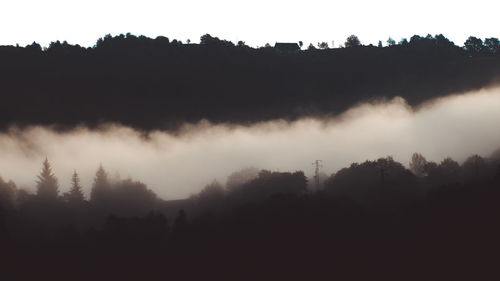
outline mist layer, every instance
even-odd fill
[[[277,120],[259,123],[248,126],[202,122],[195,124],[187,124],[177,132],[153,131],[145,133],[116,124],[105,124],[95,131],[81,126],[65,132],[37,126],[21,129],[13,127],[0,135],[0,175],[5,179],[11,179],[19,186],[33,191],[36,178],[44,158],[48,157],[59,180],[60,191],[68,191],[73,170],[77,170],[82,178],[82,183],[88,196],[95,172],[101,163],[112,177],[131,178],[144,182],[161,197],[165,199],[184,198],[202,189],[204,185],[216,179],[222,183],[234,171],[247,167],[284,171],[302,170],[307,174],[313,174],[312,162],[318,158],[324,161],[323,171],[330,174],[352,163],[390,155],[397,161],[407,164],[413,152],[420,152],[429,160],[438,161],[449,156],[460,162],[473,153],[485,156],[500,147],[500,87],[433,100],[417,108],[411,108],[402,98],[361,104],[336,117],[324,118],[305,118],[292,122]]]

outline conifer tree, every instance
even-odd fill
[[[68,201],[71,202],[80,202],[84,201],[84,196],[82,188],[80,184],[80,179],[78,174],[75,170],[72,176],[72,181],[71,179],[72,185],[68,195]]]
[[[107,173],[104,169],[102,165],[100,165],[96,173],[96,174],[91,192],[90,199],[91,202],[95,204],[103,204],[106,199],[109,193],[109,190],[110,186]]]
[[[43,162],[42,172],[38,175],[37,186],[37,194],[40,198],[49,199],[56,199],[58,195],[58,181],[54,174],[52,173],[52,169],[50,164],[47,158]]]

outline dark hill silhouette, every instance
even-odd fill
[[[12,124],[55,124],[63,127],[83,123],[93,126],[102,122],[117,122],[145,129],[157,128],[170,129],[185,121],[192,122],[205,119],[215,122],[250,122],[281,118],[293,119],[305,115],[336,114],[358,102],[383,97],[403,96],[410,104],[415,105],[430,98],[484,87],[497,78],[500,71],[500,58],[495,40],[469,40],[465,48],[457,46],[441,35],[424,37],[414,36],[408,41],[387,47],[362,46],[355,43],[352,47],[320,50],[313,49],[290,55],[278,53],[271,47],[253,49],[241,42],[237,44],[208,35],[202,36],[201,44],[187,44],[164,37],[150,38],[127,34],[99,39],[93,48],[85,48],[65,42],[54,42],[44,51],[37,43],[24,47],[0,46],[0,81],[1,85],[0,126],[4,128]]]
[[[254,169],[246,169],[232,174],[226,187],[215,181],[209,184],[198,194],[187,200],[159,201],[142,183],[130,180],[108,182],[105,170],[101,167],[97,170],[94,188],[104,188],[99,201],[66,200],[68,196],[56,194],[51,200],[39,195],[21,194],[14,183],[0,180],[0,235],[2,278],[10,280],[67,280],[69,275],[72,280],[200,280],[204,279],[229,280],[313,280],[349,279],[364,280],[384,275],[384,280],[401,280],[401,276],[412,276],[403,279],[417,280],[470,279],[468,273],[475,277],[485,274],[491,276],[497,272],[500,228],[497,224],[500,212],[500,182],[497,170],[499,160],[494,157],[471,156],[460,165],[448,158],[438,164],[426,161],[423,155],[416,153],[412,161],[415,174],[389,157],[352,165],[337,172],[326,181],[324,191],[307,191],[307,180],[303,173],[260,171],[257,176]],[[73,187],[78,186],[77,176],[74,172]],[[55,178],[55,174],[47,173],[48,178]]]

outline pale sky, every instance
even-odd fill
[[[243,2],[234,0],[178,0],[174,1],[146,0],[137,1],[123,0],[89,0],[83,1],[61,0],[0,0],[0,45],[13,45],[17,43],[23,46],[35,41],[44,46],[55,40],[66,40],[70,43],[86,46],[93,46],[97,39],[107,34],[116,35],[129,32],[133,34],[154,37],[161,35],[184,41],[199,42],[200,36],[206,33],[235,42],[242,40],[252,46],[262,46],[266,43],[303,41],[305,45],[325,41],[330,44],[334,40],[336,46],[344,42],[346,37],[355,33],[363,44],[377,44],[378,40],[386,41],[389,35],[397,41],[403,37],[408,38],[415,34],[421,35],[442,33],[458,45],[462,45],[469,35],[480,37],[500,37],[498,26],[498,1],[485,0],[467,1],[452,0],[440,1],[435,0],[405,1],[383,0],[379,1],[357,0],[346,1],[302,0],[256,0]]]

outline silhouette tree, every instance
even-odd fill
[[[225,191],[222,185],[218,181],[214,180],[213,182],[205,186],[198,194],[195,198],[196,202],[205,209],[209,208],[210,209],[218,207],[222,204],[221,203],[225,196]]]
[[[211,36],[211,35],[207,33],[207,34],[202,35],[200,38],[200,44],[204,44],[206,45],[210,44],[215,41],[215,38]]]
[[[16,198],[17,189],[15,183],[11,181],[7,182],[5,182],[0,176],[0,206],[2,206],[6,209],[14,207]]]
[[[467,158],[462,165],[463,173],[464,171],[464,176],[468,179],[475,179],[475,180],[479,179],[487,173],[487,165],[486,160],[482,157],[476,154]]]
[[[354,47],[362,45],[359,39],[356,35],[351,35],[346,39],[345,46],[346,48],[350,47]]]
[[[481,39],[471,36],[465,41],[464,46],[464,47],[469,53],[474,54],[480,53],[483,49],[483,42]]]
[[[425,39],[422,36],[418,35],[413,35],[410,39],[409,44],[416,45]]]
[[[42,52],[42,48],[38,43],[34,42],[30,45],[28,45],[25,47],[26,49],[27,50],[34,53],[38,53]]]
[[[308,50],[316,50],[316,49],[312,43],[310,43],[308,47]]]
[[[410,171],[412,171],[414,175],[418,176],[416,177],[421,177],[425,176],[425,168],[427,164],[427,160],[419,153],[414,153],[409,164]]]
[[[307,188],[307,179],[302,171],[297,171],[293,173],[287,172],[273,172],[265,170],[261,170],[258,175],[258,177],[244,184],[240,187],[231,189],[228,196],[236,200],[249,201],[267,198],[273,195],[280,194],[292,195],[291,194],[299,195],[305,192]]]
[[[164,47],[168,46],[170,42],[169,38],[164,36],[158,36],[155,38],[156,44],[156,45],[163,48]]]
[[[246,183],[258,177],[259,173],[259,171],[257,168],[249,167],[236,172],[234,172],[230,175],[228,177],[226,184],[226,189],[231,190],[233,190],[241,187]]]
[[[107,199],[109,198],[110,186],[107,173],[104,169],[102,165],[100,165],[96,173],[90,196],[90,201],[94,204],[102,204],[106,203]]]
[[[300,48],[304,47],[303,46],[303,41],[299,41],[298,43]]]
[[[457,48],[457,46],[451,41],[443,35],[441,34],[437,34],[434,39],[435,43],[438,47],[443,48],[450,49]]]
[[[381,189],[385,195],[411,197],[415,196],[417,192],[416,181],[416,177],[400,163],[395,161],[390,157],[385,158],[381,158],[375,161],[366,161],[360,164],[354,163],[349,167],[340,170],[325,182],[325,190],[334,193],[342,194],[361,201],[369,199],[380,194]]]
[[[231,42],[226,40],[222,40],[217,37],[213,37],[209,34],[205,34],[200,37],[200,43],[201,45],[205,45],[213,47],[234,47],[234,44]]]
[[[66,194],[65,198],[68,202],[73,203],[83,202],[84,200],[84,196],[82,188],[80,184],[80,179],[78,174],[75,170],[72,176],[71,182],[72,184],[70,191]]]
[[[495,38],[487,38],[486,40],[485,38],[484,44],[485,48],[492,54],[497,54],[500,49],[500,43],[499,39]]]
[[[439,165],[441,168],[451,172],[457,172],[460,167],[458,163],[456,161],[449,157],[444,158]]]
[[[58,195],[58,181],[54,174],[52,173],[52,169],[50,164],[47,158],[43,162],[42,172],[38,175],[37,186],[37,197],[45,199],[56,199]]]
[[[127,179],[120,181],[113,184],[111,189],[108,190],[108,195],[106,199],[106,203],[110,210],[118,214],[130,216],[137,215],[143,215],[155,208],[156,194],[148,188],[144,183],[130,179]]]
[[[327,49],[329,48],[327,47],[329,47],[327,42],[320,42],[319,44],[318,42],[318,48],[320,49],[324,49],[322,50]]]
[[[393,38],[389,37],[386,42],[387,42],[388,46],[392,46],[396,45],[396,42]]]
[[[62,43],[59,41],[54,41],[56,42],[51,42],[49,46],[46,50],[47,53],[56,56],[65,56],[78,55],[84,52],[85,48],[84,48],[79,45],[72,45],[67,42],[68,41],[63,41]],[[36,45],[33,47],[36,48]]]
[[[198,195],[199,199],[208,199],[206,200],[218,199],[224,196],[224,189],[220,183],[216,180],[213,181],[213,182],[207,185],[202,189]]]
[[[447,157],[438,165],[432,162],[426,165],[426,172],[428,176],[428,180],[430,184],[436,185],[440,185],[454,183],[460,181],[460,165],[455,161],[451,158]]]

